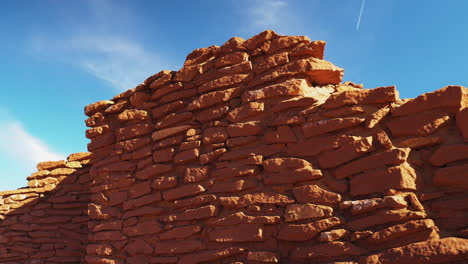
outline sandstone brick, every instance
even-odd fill
[[[434,185],[442,187],[449,187],[459,189],[468,189],[468,165],[459,165],[461,166],[456,166],[441,168],[436,170],[434,174],[433,181]]]
[[[134,209],[140,207],[154,203],[161,200],[161,194],[158,192],[150,194],[135,199],[129,200],[123,203],[123,209],[126,210]]]
[[[152,182],[151,187],[156,190],[162,190],[172,188],[176,186],[177,184],[177,178],[175,177],[160,177],[158,178],[157,178]]]
[[[155,119],[159,119],[163,117],[167,114],[178,110],[182,108],[184,105],[183,101],[176,101],[151,109],[151,114],[154,120]]]
[[[228,131],[230,137],[240,137],[256,135],[260,134],[262,131],[262,127],[260,122],[246,122],[244,123],[240,123],[232,124],[227,127],[227,131]]]
[[[180,258],[179,264],[192,264],[201,263],[209,261],[214,261],[232,256],[237,255],[244,251],[245,251],[245,249],[238,247],[231,247],[223,249],[218,249],[206,251],[193,254],[187,254]]]
[[[432,165],[437,166],[442,166],[455,161],[463,160],[468,159],[468,144],[465,145],[462,144],[458,145],[446,145],[442,146],[436,150],[430,158],[429,160]]]
[[[236,87],[228,89],[221,91],[216,91],[207,93],[202,95],[193,101],[187,106],[187,110],[191,111],[194,110],[202,109],[221,103],[226,102],[230,100],[239,95],[241,91],[241,87]]]
[[[250,224],[246,225],[238,225],[234,227],[231,227],[216,229],[208,232],[208,237],[210,241],[221,242],[256,242],[264,240],[262,227],[258,225],[253,225]]]
[[[123,215],[122,217],[123,219],[127,219],[131,217],[144,216],[154,216],[162,214],[164,211],[164,209],[163,208],[148,206],[144,206],[130,211],[126,211]]]
[[[320,167],[324,168],[333,168],[357,158],[373,150],[372,137],[366,137],[346,144],[337,149],[326,152],[319,156],[318,160]]]
[[[99,113],[96,113],[87,119],[85,121],[86,126],[91,127],[99,126],[101,125],[105,125],[105,121],[106,119],[102,113],[101,112],[97,112]]]
[[[336,118],[327,120],[315,121],[304,124],[302,127],[303,132],[305,137],[309,137],[316,136],[323,134],[337,131],[358,126],[366,119],[363,118],[349,117],[347,118]]]
[[[392,116],[401,116],[413,114],[422,112],[433,109],[442,108],[459,108],[463,106],[464,100],[468,93],[467,89],[461,86],[448,86],[443,88],[436,91],[423,94],[417,97],[418,98],[411,99],[402,105],[392,111]]]
[[[167,264],[172,263],[177,263],[178,261],[178,257],[153,257],[150,259],[150,263],[163,263]]]
[[[93,234],[93,237],[95,241],[112,241],[123,240],[127,238],[120,232],[122,231],[100,231],[102,232],[97,232]]]
[[[250,251],[247,255],[247,260],[254,261],[269,263],[277,263],[279,262],[279,258],[277,254],[277,253],[265,251],[258,251],[254,252]]]
[[[365,113],[365,109],[361,106],[357,105],[353,105],[349,106],[344,106],[334,109],[327,110],[326,112],[322,112],[320,113],[321,115],[326,117],[333,118],[347,116],[358,114]]]
[[[397,101],[398,97],[398,93],[396,90],[395,86],[390,86],[386,87],[380,87],[372,89],[360,90],[350,90],[337,93],[331,95],[328,99],[321,107],[326,108],[335,108],[347,105],[362,104],[373,104],[388,103]]]
[[[195,119],[203,123],[204,123],[221,118],[229,112],[229,106],[223,105],[211,108],[199,112],[195,114]]]
[[[221,89],[230,87],[238,85],[244,82],[246,82],[251,78],[251,74],[235,74],[233,75],[228,75],[205,83],[199,87],[197,89],[199,94],[200,93],[204,93],[215,90],[221,90]]]
[[[202,195],[191,198],[181,200],[177,200],[173,202],[172,206],[176,208],[180,208],[194,206],[202,205],[204,204],[211,203],[217,200],[217,197],[211,194],[206,194],[208,195]]]
[[[119,260],[104,258],[93,256],[86,256],[85,258],[87,262],[87,263],[92,264],[123,264],[123,261]]]
[[[326,217],[330,217],[333,212],[333,208],[327,206],[311,204],[306,203],[304,204],[297,204],[287,205],[284,216],[286,222],[298,221],[306,219],[313,219]]]
[[[160,234],[159,235],[159,239],[164,240],[183,239],[193,235],[194,234],[198,233],[202,230],[201,226],[197,225],[189,225],[191,226],[187,226],[177,227],[173,229],[164,232]]]
[[[156,100],[172,92],[177,91],[183,88],[183,86],[181,82],[177,82],[175,83],[169,84],[159,88],[153,92],[153,93],[151,96],[151,100]]]
[[[199,160],[200,160],[200,164],[204,165],[212,162],[227,152],[227,149],[225,148],[222,148],[200,155]]]
[[[225,127],[211,127],[205,129],[203,135],[203,140],[202,140],[204,144],[210,144],[226,142],[228,138],[228,133]]]
[[[252,188],[256,186],[256,182],[252,180],[231,180],[233,181],[229,181],[215,182],[210,190],[211,192],[216,193],[220,192],[224,193],[231,192],[237,192]]]
[[[306,185],[302,186],[293,188],[293,193],[298,202],[303,203],[309,203],[329,205],[335,205],[339,203],[342,199],[341,195],[336,193],[325,190],[320,187],[316,185]]]
[[[377,130],[373,136],[375,140],[376,141],[377,141],[379,145],[383,147],[384,149],[388,150],[392,148],[393,148],[393,144],[386,132],[382,129],[377,129]]]
[[[190,196],[193,196],[200,193],[204,192],[206,190],[200,185],[185,185],[180,187],[168,190],[163,192],[163,198],[166,200],[174,200]]]
[[[317,179],[321,178],[323,176],[321,171],[316,169],[312,169],[311,167],[303,167],[305,168],[293,169],[288,171],[284,171],[276,173],[266,174],[264,177],[264,183],[268,185],[271,184],[288,184]]]
[[[466,108],[460,110],[456,115],[456,124],[465,142],[468,142],[468,107],[464,107]]]
[[[340,83],[343,75],[343,69],[335,66],[332,63],[315,58],[308,58],[294,61],[284,65],[269,70],[261,74],[248,84],[252,87],[265,83],[270,82],[282,77],[288,77],[300,74],[305,74],[308,76],[311,83],[319,85],[336,84]]]
[[[187,253],[204,249],[204,247],[201,241],[199,240],[195,240],[191,239],[193,240],[184,240],[164,241],[160,241],[155,243],[154,249],[154,253],[157,254],[174,254]]]
[[[316,92],[313,92],[318,90],[320,89],[314,88],[312,89],[308,89],[305,93],[306,98],[302,95],[299,95],[299,96],[282,100],[273,105],[270,110],[275,113],[282,112],[286,112],[286,114],[288,114],[287,110],[292,109],[296,109],[300,108],[302,109],[306,109],[310,107],[320,100],[323,95]]]
[[[351,162],[336,169],[334,173],[335,177],[340,179],[368,170],[386,166],[387,165],[397,165],[402,163],[406,161],[408,157],[409,153],[409,149],[393,149],[368,156]]]
[[[386,191],[387,189],[414,190],[416,189],[416,173],[412,167],[406,163],[400,165],[387,168],[381,168],[367,171],[361,174],[359,174],[350,179],[350,194],[354,196],[373,193],[378,193]],[[365,186],[362,182],[366,182]]]
[[[200,167],[194,167],[186,168],[185,170],[184,181],[185,183],[189,183],[201,181],[207,178],[208,177],[209,167],[207,166],[204,166]]]
[[[189,82],[199,75],[203,74],[204,70],[205,69],[201,66],[203,65],[195,64],[197,65],[184,65],[184,67],[180,69],[179,70],[174,76],[174,80],[177,81]]]
[[[234,147],[241,146],[256,142],[257,141],[257,137],[255,136],[242,136],[244,137],[240,137],[232,138],[228,139],[226,143],[228,147]]]
[[[265,141],[267,144],[284,143],[293,143],[297,142],[296,136],[295,135],[292,129],[288,126],[279,126],[276,131],[267,133],[265,135]]]
[[[39,162],[36,167],[37,167],[38,171],[45,170],[50,170],[62,167],[64,168],[66,167],[66,163],[65,160],[61,160],[59,161],[53,161]]]
[[[185,125],[183,126],[173,127],[160,130],[157,131],[152,134],[152,139],[155,141],[159,140],[178,134],[186,131],[190,129],[192,127],[189,125]]]
[[[138,171],[134,174],[137,179],[144,180],[154,178],[159,175],[163,174],[172,170],[172,165],[160,164],[155,164]]]
[[[149,144],[152,140],[148,137],[140,137],[132,139],[116,142],[115,147],[119,154],[126,152],[130,152],[138,149],[144,146]]]
[[[91,152],[79,152],[81,153],[76,153],[70,154],[67,158],[68,162],[77,161],[85,160],[90,158],[92,154]]]
[[[238,213],[231,214],[222,218],[217,219],[214,223],[215,225],[226,226],[232,226],[242,224],[278,224],[280,221],[280,216],[254,216],[246,215],[242,212],[238,212]]]
[[[131,236],[136,236],[149,235],[159,233],[163,230],[161,226],[158,222],[154,221],[150,221],[148,222],[141,222],[134,226],[124,228],[123,231],[126,235]]]
[[[206,206],[194,209],[189,209],[182,212],[182,213],[170,215],[162,217],[161,216],[161,221],[167,222],[180,221],[185,221],[203,219],[212,217],[217,215],[218,211],[216,207],[212,205],[207,205],[209,206]]]
[[[168,94],[163,97],[159,99],[159,103],[163,104],[165,103],[169,103],[174,101],[178,101],[178,100],[187,98],[195,96],[197,94],[197,90],[195,89],[184,89],[184,90],[172,92],[173,93]]]
[[[197,141],[183,142],[179,147],[179,149],[180,151],[187,150],[195,148],[199,148],[201,145],[201,141],[199,140],[195,140]]]
[[[99,126],[91,128],[87,130],[86,129],[86,134],[85,136],[90,139],[94,138],[97,136],[102,135],[110,131],[109,126],[107,125],[102,125],[104,126]]]
[[[460,238],[448,237],[447,238],[430,240],[411,244],[400,247],[389,249],[377,254],[360,258],[360,263],[366,264],[377,263],[385,264],[396,263],[427,263],[427,264],[448,262],[455,261],[462,261],[466,259],[467,251],[467,246],[468,240]]]
[[[324,56],[324,50],[326,43],[325,41],[313,41],[309,43],[302,43],[294,47],[291,51],[291,56],[299,56],[308,55],[323,60]]]
[[[129,139],[147,134],[152,132],[153,129],[151,125],[147,124],[137,124],[135,125],[129,126],[122,128],[117,129],[116,132],[116,137],[118,141]]]
[[[192,120],[193,113],[189,112],[182,112],[180,113],[173,113],[169,114],[159,121],[155,126],[157,129],[161,129],[174,126],[175,125],[183,123],[186,123]]]
[[[259,74],[274,67],[282,65],[289,63],[289,59],[288,52],[284,52],[282,53],[274,54],[270,56],[266,57],[260,57],[256,62],[253,67],[253,71],[257,74]]]
[[[234,52],[229,54],[228,54],[220,58],[216,59],[215,63],[215,67],[219,68],[222,67],[240,63],[244,61],[248,60],[248,54],[244,52]]]
[[[213,56],[219,51],[219,47],[217,46],[212,46],[205,48],[201,48],[193,50],[188,56],[187,54],[186,61],[184,62],[184,66],[188,66],[201,63],[209,59]]]
[[[382,244],[388,241],[401,238],[401,237],[410,236],[417,232],[426,230],[430,229],[435,226],[433,220],[429,219],[425,219],[423,220],[415,220],[407,222],[403,224],[395,225],[388,227],[383,230],[374,233],[370,236],[366,238],[366,241],[373,244]]]
[[[310,87],[305,79],[292,79],[282,83],[269,86],[257,90],[249,91],[245,92],[242,96],[242,101],[245,102],[257,101],[258,100],[281,96],[294,96],[302,94]]]
[[[167,162],[172,161],[175,152],[174,148],[167,148],[165,149],[157,150],[153,152],[153,161],[157,163],[160,162]]]
[[[277,38],[278,36],[274,31],[270,30],[268,30],[261,32],[261,33],[250,38],[244,42],[245,46],[250,50],[253,50],[257,48],[266,41],[272,39]]]
[[[84,111],[85,115],[90,116],[91,116],[98,112],[105,110],[108,106],[112,105],[115,103],[112,101],[106,100],[102,100],[86,106],[84,109]]]
[[[314,137],[302,142],[295,144],[288,144],[286,151],[288,155],[302,157],[307,157],[314,156],[324,151],[331,150],[335,149],[345,144],[359,139],[358,137],[342,135],[335,136],[326,136]]]
[[[328,231],[320,233],[320,235],[317,239],[321,242],[329,242],[337,240],[342,238],[348,234],[350,232],[345,229],[336,229],[334,230]]]
[[[294,203],[294,200],[285,195],[274,193],[263,192],[263,193],[246,194],[238,197],[234,196],[230,197],[219,197],[219,201],[222,206],[229,208],[239,208],[246,207],[250,205],[259,204],[272,204],[282,206],[289,204]]]
[[[111,246],[107,244],[88,244],[86,248],[86,251],[88,255],[111,256],[110,255],[112,254],[113,250]]]
[[[125,247],[125,249],[129,254],[133,256],[137,254],[141,254],[150,255],[153,253],[153,248],[143,239],[134,239],[136,240],[131,240]],[[142,263],[142,260],[137,260],[139,261],[135,263]]]
[[[149,82],[149,87],[152,89],[158,89],[158,88],[163,86],[170,82],[172,78],[172,72],[168,71],[162,71],[157,77],[151,78],[153,79],[150,84]]]
[[[282,240],[291,241],[306,241],[314,238],[321,232],[330,228],[343,224],[343,220],[337,217],[332,217],[330,218],[324,219],[309,223],[303,224],[286,224],[281,227],[278,234],[278,239]]]
[[[380,210],[373,214],[351,221],[346,224],[346,228],[353,231],[364,230],[370,227],[392,223],[396,222],[400,222],[418,219],[422,219],[427,217],[427,213],[421,212],[413,211],[405,209],[400,209],[398,210]]]
[[[132,200],[132,198],[136,198],[150,193],[151,191],[151,185],[149,181],[143,181],[145,182],[138,183],[133,185],[129,190],[129,196]]]
[[[390,112],[390,108],[388,107],[383,107],[373,113],[366,118],[365,124],[367,128],[373,128]]]
[[[128,107],[129,103],[127,100],[124,100],[120,101],[115,104],[108,106],[104,111],[105,114],[113,114],[122,112],[124,109]]]
[[[419,149],[425,147],[434,145],[439,144],[442,142],[442,138],[435,136],[431,136],[429,137],[418,137],[406,138],[402,140],[396,140],[394,144],[399,147],[406,148]]]
[[[125,110],[117,116],[117,119],[122,122],[139,121],[143,121],[148,119],[149,117],[148,112],[144,110],[132,109],[129,109]]]
[[[391,132],[393,137],[406,136],[426,136],[433,133],[450,119],[450,115],[442,112],[425,112],[393,119],[387,122],[387,125]]]
[[[228,120],[234,123],[242,122],[243,121],[251,117],[256,116],[264,112],[264,103],[253,102],[249,102],[249,103],[244,105],[229,112],[226,118]]]
[[[174,156],[174,163],[177,164],[181,164],[190,162],[195,160],[198,159],[199,155],[199,151],[196,147],[195,149],[192,149],[180,152]]]
[[[308,247],[300,247],[293,250],[291,254],[291,258],[296,259],[314,259],[322,257],[330,258],[333,257],[354,256],[365,255],[368,251],[353,244],[349,242],[335,241],[336,242],[331,242]]]

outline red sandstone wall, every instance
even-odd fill
[[[85,262],[90,264],[107,263],[329,263],[336,261],[351,263],[466,263],[468,256],[467,206],[468,172],[468,88],[452,86],[408,100],[400,100],[394,86],[365,90],[352,83],[341,83],[343,70],[323,60],[324,41],[311,42],[305,37],[279,36],[268,30],[246,41],[236,37],[221,45],[196,50],[189,54],[183,68],[177,72],[163,71],[150,77],[142,84],[107,101],[101,101],[86,107],[88,129],[86,136],[92,140],[87,149],[92,152],[89,189],[91,196],[88,211],[88,237]],[[0,238],[9,232],[8,226],[0,222]],[[24,243],[9,244],[8,254]]]
[[[87,209],[90,199],[89,185],[90,181],[89,172],[89,159],[90,153],[77,153],[69,156],[68,161],[50,162],[39,163],[37,172],[28,177],[28,187],[12,191],[0,192],[0,263],[29,263],[33,264],[66,263],[85,263],[84,260],[87,243],[89,217],[87,213]]]

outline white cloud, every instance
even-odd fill
[[[60,11],[57,15],[58,24],[56,29],[45,32],[38,29],[31,33],[28,45],[30,50],[39,57],[75,66],[112,86],[120,91],[127,90],[134,87],[156,71],[162,70],[161,58],[143,46],[133,34],[132,27],[135,18],[130,11],[109,1],[89,1],[84,3],[88,12],[86,19],[73,17],[73,11],[61,6]]]
[[[158,65],[159,57],[147,51],[137,43],[124,38],[120,38],[115,36],[109,36],[105,37],[101,36],[88,34],[89,35],[77,35],[68,40],[71,48],[79,53],[74,63],[82,69],[98,78],[108,82],[114,87],[123,91],[134,87],[147,77],[155,72],[152,72],[161,67]]]
[[[285,23],[284,17],[281,15],[287,6],[286,2],[279,0],[254,0],[251,6],[248,10],[249,15],[251,18],[251,24],[254,29],[259,29],[261,30],[273,28],[276,28]]]
[[[12,121],[10,120],[5,122],[0,123],[0,138],[2,139],[0,142],[0,153],[4,156],[19,163],[20,165],[25,167],[32,171],[36,170],[34,168],[37,163],[43,161],[51,161],[64,159],[65,155],[55,152],[45,143],[38,138],[35,137],[28,132],[19,121]]]

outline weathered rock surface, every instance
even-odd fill
[[[367,89],[351,82],[342,82],[343,70],[324,59],[325,41],[311,41],[305,36],[282,36],[268,30],[247,40],[232,38],[223,45],[197,49],[190,53],[180,71],[162,71],[151,76],[141,84],[112,98],[85,107],[89,152],[71,154],[66,160],[41,162],[28,178],[28,187],[0,193],[0,263],[87,263],[91,264],[200,263],[410,263],[466,263],[468,259],[468,194],[468,88],[451,86],[410,99],[400,100],[395,86]]]

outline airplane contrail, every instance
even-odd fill
[[[365,4],[365,0],[363,0],[362,3],[358,19],[356,27],[357,32],[358,31],[360,24],[363,11],[363,9]]]

